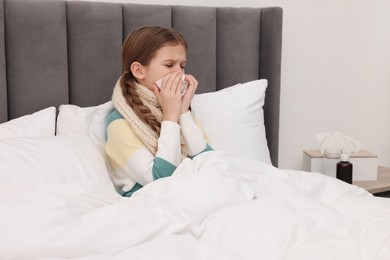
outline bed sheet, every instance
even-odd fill
[[[213,259],[217,260],[242,259],[344,259],[390,260],[390,200],[373,196],[364,190],[318,173],[279,169],[264,163],[222,152],[213,151],[199,155],[193,160],[187,159],[178,167],[173,176],[153,182],[134,194],[131,199],[113,195],[106,199],[91,193],[77,193],[77,187],[15,184],[0,187],[0,259],[81,259],[85,260],[116,259]]]

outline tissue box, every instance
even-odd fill
[[[366,150],[362,150],[357,153],[350,154],[350,161],[353,165],[353,181],[372,180],[377,180],[377,174],[378,156]],[[303,163],[304,171],[314,172],[318,172],[323,173],[324,169],[323,158],[323,154],[318,150],[303,150]]]

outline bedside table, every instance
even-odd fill
[[[376,193],[380,193],[390,191],[390,168],[379,166],[378,167],[378,177],[376,181],[353,181],[353,184],[360,187],[365,189],[371,193],[373,194]]]

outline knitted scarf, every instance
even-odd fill
[[[159,136],[150,126],[140,119],[129,105],[126,100],[122,92],[122,89],[120,85],[120,81],[119,79],[114,88],[112,99],[113,104],[118,112],[120,113],[129,124],[135,133],[140,139],[151,153],[155,155],[157,151],[158,141]],[[142,85],[135,82],[135,89],[139,97],[143,104],[149,108],[152,114],[156,117],[157,121],[161,123],[163,118],[163,114],[162,109],[154,92]],[[187,151],[182,134],[180,138],[181,142],[181,149],[182,159],[187,158]]]

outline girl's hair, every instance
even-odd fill
[[[180,44],[187,50],[187,44],[182,34],[181,34],[173,29],[159,26],[145,26],[133,30],[126,38],[122,50],[122,69],[123,73],[120,79],[120,83],[124,97],[129,105],[140,119],[150,126],[155,131],[159,134],[160,132],[161,124],[152,114],[149,108],[143,104],[135,90],[135,85],[136,79],[130,70],[130,65],[134,62],[138,62],[144,66],[149,65],[150,61],[155,57],[158,50],[165,46],[169,45],[174,46]]]

